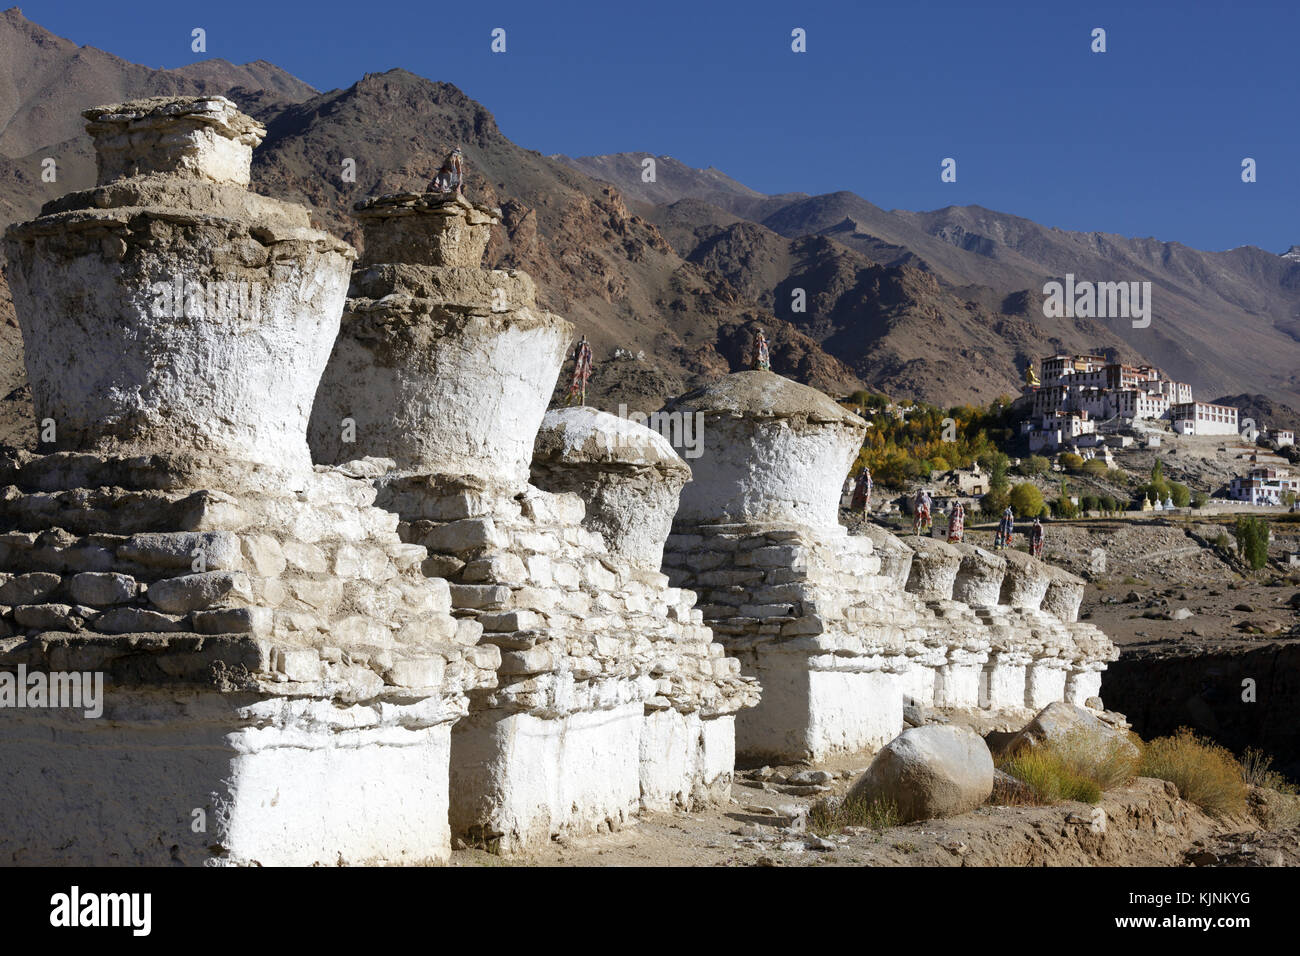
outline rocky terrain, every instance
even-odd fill
[[[692,200],[690,216],[696,218],[702,205],[758,224],[786,238],[824,237],[882,267],[903,267],[931,273],[942,290],[965,302],[983,324],[1014,345],[1018,329],[997,329],[1004,316],[1033,316],[1026,344],[1036,336],[1058,341],[1064,350],[1079,333],[1095,335],[1092,347],[1101,351],[1119,341],[1178,380],[1191,382],[1198,393],[1211,394],[1262,390],[1293,404],[1300,396],[1297,372],[1297,259],[1252,247],[1212,253],[1154,239],[1065,231],[977,206],[949,207],[928,212],[886,211],[852,192],[764,197],[713,170],[696,171],[662,156],[654,189],[640,183],[642,152],[566,160],[576,168],[617,185],[646,217],[659,222],[674,202]],[[1043,282],[1069,273],[1098,281],[1143,280],[1152,282],[1153,316],[1150,327],[1134,329],[1127,319],[1098,320],[1108,334],[1043,318],[1039,307]],[[949,371],[943,364],[963,342],[960,326],[947,314],[937,336],[921,321],[916,326],[915,379],[937,378]],[[970,362],[986,361],[985,378],[1017,384],[1014,350],[995,340],[987,351],[960,356]],[[887,367],[870,381],[909,395],[916,385]],[[914,296],[909,300],[919,316],[945,311],[936,300]],[[973,382],[959,375],[946,401],[962,400]],[[853,364],[850,356],[831,343],[827,350]]]
[[[565,839],[510,861],[507,865],[590,866],[856,866],[919,867],[1036,866],[1300,866],[1300,826],[1269,829],[1257,813],[1215,819],[1178,796],[1177,788],[1165,781],[1143,778],[1104,794],[1098,805],[1069,803],[1053,806],[986,805],[960,816],[879,828],[850,826],[821,837],[807,830],[807,811],[818,800],[843,796],[862,768],[828,764],[824,767],[770,767],[740,775],[727,805],[699,813],[649,814],[614,832],[589,838]],[[499,866],[504,861],[477,848],[462,846],[450,856],[452,866]],[[819,784],[784,784],[790,779],[826,781]]]

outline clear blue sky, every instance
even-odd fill
[[[322,90],[349,86],[363,74],[398,67],[455,84],[489,108],[511,140],[550,155],[642,151],[671,155],[693,166],[714,166],[763,192],[851,190],[886,208],[931,209],[953,204],[978,204],[1060,227],[1175,240],[1207,250],[1254,244],[1278,253],[1300,238],[1300,4],[1293,2],[1058,2],[769,2],[765,0],[606,2],[395,3],[384,0],[318,0],[309,4],[240,0],[198,3],[24,2],[24,15],[59,35],[153,67],[174,67],[205,57],[190,51],[190,29],[206,28],[209,57],[269,60]],[[957,159],[957,183],[940,182],[940,161]],[[1258,161],[1258,182],[1241,183],[1242,158]],[[1107,53],[1089,51],[1094,27],[1107,30]],[[791,52],[791,29],[807,30],[807,53]],[[506,29],[507,53],[492,54],[490,32]]]

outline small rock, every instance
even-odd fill
[[[832,774],[825,771],[815,770],[797,772],[788,778],[788,785],[805,786],[818,786],[830,783],[835,778]]]

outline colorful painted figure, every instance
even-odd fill
[[[994,550],[1000,550],[1005,547],[1010,547],[1014,532],[1014,514],[1012,508],[1008,506],[1005,510],[999,522],[995,536]]]
[[[957,543],[962,541],[964,530],[965,509],[961,501],[955,501],[950,512],[948,527],[948,542]]]
[[[751,364],[751,369],[770,371],[770,362],[769,345],[763,330],[759,329],[754,343]]]
[[[1045,532],[1040,520],[1036,517],[1030,530],[1029,535],[1030,552],[1033,557],[1041,558],[1043,549]]]
[[[873,485],[870,469],[864,466],[858,477],[854,488],[850,506],[851,510],[869,513],[870,507],[870,501]]]
[[[932,528],[931,513],[932,500],[927,490],[921,488],[917,493],[914,504],[915,515],[914,520],[914,534],[929,534]]]
[[[587,385],[592,369],[592,352],[584,334],[573,352],[574,368],[573,376],[566,397],[566,405],[571,405],[576,400],[579,405],[585,405]]]

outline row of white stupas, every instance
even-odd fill
[[[1026,557],[934,542],[851,536],[836,521],[840,488],[866,427],[819,392],[768,372],[741,372],[678,400],[671,410],[703,415],[703,454],[689,468],[662,436],[589,407],[546,412],[573,327],[537,306],[528,275],[479,267],[497,212],[452,194],[397,194],[360,203],[365,255],[310,225],[307,209],[248,192],[251,153],[265,130],[222,97],[146,100],[86,111],[98,156],[98,184],[47,204],[38,219],[9,228],[5,248],[42,446],[0,462],[0,672],[105,675],[102,717],[66,707],[0,708],[0,859],[17,863],[419,863],[446,859],[457,836],[506,852],[566,832],[616,827],[636,812],[727,800],[736,754],[795,761],[876,748],[901,731],[903,699],[1015,718],[1053,700],[1094,698],[1113,645],[1077,617],[1083,582]]]

